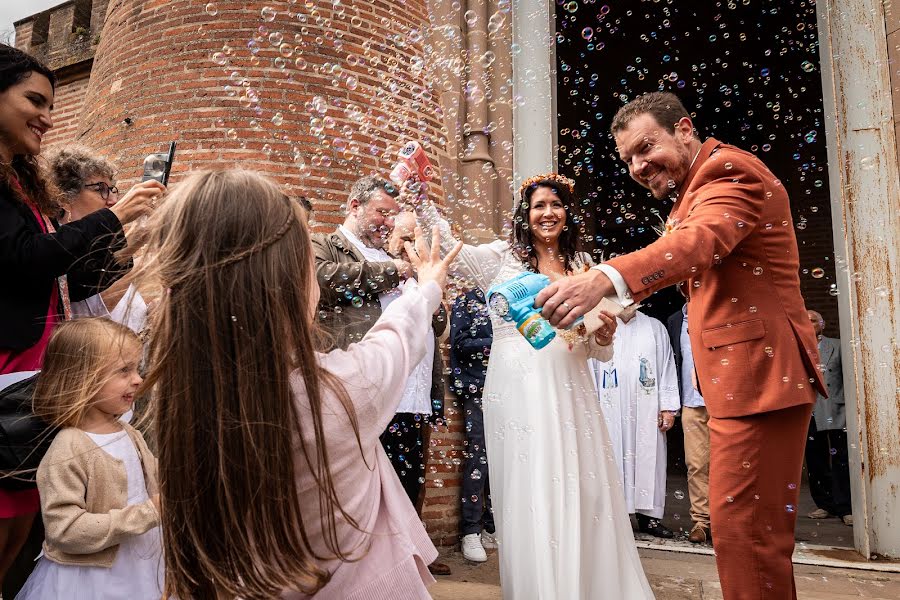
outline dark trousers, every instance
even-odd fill
[[[806,444],[806,458],[811,494],[816,506],[836,516],[841,517],[852,513],[847,434],[844,430],[830,430],[818,431],[814,419],[810,423],[809,434]]]
[[[493,534],[495,530],[493,515],[491,507],[482,404],[482,397],[462,394],[466,443],[465,460],[461,485],[461,508],[460,535],[480,534],[483,529]]]
[[[424,487],[425,477],[425,429],[431,427],[425,416],[406,413],[397,413],[385,431],[379,439],[412,504],[418,508],[421,493]]]

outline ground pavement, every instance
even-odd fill
[[[658,600],[720,600],[722,595],[712,556],[646,549],[640,549],[643,566]],[[799,600],[895,600],[900,598],[900,573],[894,573],[802,565],[794,565]],[[454,572],[450,577],[441,577],[430,589],[435,600],[501,600],[497,554],[492,552],[487,563],[476,565],[464,560],[459,552],[454,551],[443,555],[441,560],[449,565]]]

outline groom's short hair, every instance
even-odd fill
[[[678,97],[668,92],[651,92],[639,96],[619,109],[613,118],[610,129],[613,135],[626,128],[632,120],[644,114],[650,114],[660,126],[668,131],[684,117],[691,117]]]

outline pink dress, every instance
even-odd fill
[[[425,355],[427,341],[431,335],[431,317],[440,303],[441,289],[432,282],[419,287],[414,284],[405,286],[402,296],[391,303],[364,338],[344,351],[336,350],[320,356],[320,364],[342,382],[356,411],[362,452],[343,408],[334,396],[323,397],[323,424],[336,492],[344,508],[358,523],[360,531],[338,517],[337,531],[341,549],[355,562],[323,561],[319,565],[333,574],[331,581],[315,596],[315,600],[424,600],[432,598],[425,588],[434,581],[427,568],[438,554],[379,441],[379,437],[391,420],[401,400],[408,376]],[[315,512],[318,507],[318,485],[302,453],[298,451],[296,459],[298,492],[304,506]],[[310,410],[302,378],[298,376],[292,381],[300,413],[300,432],[309,449],[317,443],[309,418]],[[314,552],[327,556],[320,515],[313,513],[305,521]],[[295,600],[305,597],[291,592],[283,597]]]

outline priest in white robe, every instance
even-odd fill
[[[665,432],[671,428],[680,406],[676,366],[667,330],[661,322],[638,311],[634,304],[621,314],[614,340],[613,360],[605,363],[591,359],[601,406],[609,432],[613,450],[623,483],[629,513],[635,514],[640,531],[662,538],[672,538],[675,534],[661,523],[665,507],[667,454]]]

